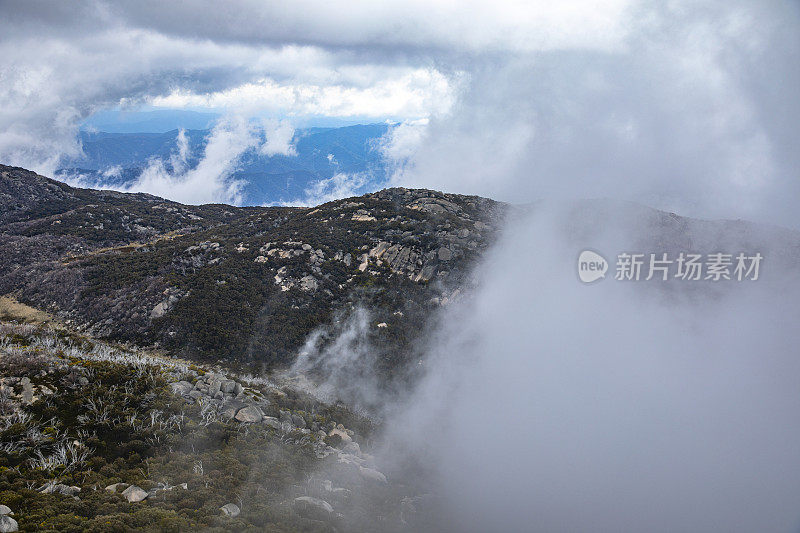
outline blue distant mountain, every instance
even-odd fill
[[[82,129],[86,131],[96,131],[112,133],[162,133],[181,128],[186,129],[206,129],[212,127],[214,123],[220,116],[219,114],[184,110],[162,110],[140,111],[104,110],[94,114],[83,122]]]
[[[297,156],[263,156],[254,149],[244,153],[240,159],[237,170],[230,178],[244,182],[243,191],[243,205],[260,205],[303,198],[307,190],[317,182],[330,178],[336,173],[357,174],[364,178],[358,193],[368,192],[384,185],[387,177],[385,163],[379,148],[379,141],[387,132],[390,126],[386,124],[368,124],[333,128],[311,128],[296,130],[294,141]],[[178,129],[161,133],[80,132],[80,139],[83,146],[83,156],[63,162],[57,175],[61,177],[80,175],[90,184],[122,187],[135,181],[151,160],[160,158],[168,169],[170,159],[177,151]],[[202,156],[210,133],[209,129],[184,130],[190,153],[187,164],[191,168],[196,166]]]

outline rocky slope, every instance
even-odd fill
[[[155,353],[111,345],[58,327],[24,324],[0,321],[0,531],[207,531],[409,531],[426,521],[420,499],[425,488],[382,470],[370,452],[374,444],[376,425],[338,405],[328,405],[283,384],[214,367],[199,366]]]
[[[506,211],[505,205],[487,199],[421,190],[389,189],[360,197],[326,203],[315,208],[239,208],[222,205],[186,206],[148,195],[77,189],[19,168],[0,167],[0,292],[55,314],[72,327],[101,337],[165,347],[194,360],[225,359],[235,363],[271,367],[289,364],[309,333],[362,304],[369,309],[376,328],[372,339],[387,373],[402,367],[411,356],[429,315],[466,281],[471,264],[490,243]]]

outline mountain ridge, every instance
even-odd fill
[[[401,375],[420,358],[421,346],[441,306],[473,287],[472,271],[498,237],[508,217],[521,209],[485,198],[418,189],[391,188],[360,196],[332,201],[313,207],[237,207],[221,204],[191,206],[145,194],[75,188],[17,167],[0,166],[0,291],[23,302],[54,314],[71,326],[98,337],[164,348],[187,359],[220,361],[260,371],[289,367],[314,331],[335,329],[358,309],[367,309],[369,325],[366,336],[383,376]],[[642,206],[585,200],[565,212],[563,238],[578,250],[594,244],[603,227],[616,227],[637,236],[630,241],[642,252],[721,251],[757,251],[768,255],[762,276],[767,284],[778,273],[794,273],[800,253],[800,232],[742,221],[692,219]],[[542,202],[521,211],[543,208]]]
[[[490,243],[506,211],[506,205],[477,197],[398,188],[323,204],[315,208],[265,207],[236,207],[217,204],[188,206],[153,196],[74,188],[19,168],[0,166],[0,206],[5,214],[0,220],[0,245],[6,252],[0,264],[0,294],[13,293],[19,300],[50,311],[83,330],[102,337],[163,346],[193,358],[222,357],[242,364],[288,365],[309,333],[358,305],[370,307],[375,322],[391,325],[376,331],[376,345],[386,351],[386,371],[405,365],[427,317],[453,289],[466,282],[469,268]]]

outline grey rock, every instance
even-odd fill
[[[280,410],[279,413],[279,418],[282,423],[287,423],[291,424],[292,422],[292,416],[290,411],[284,410]]]
[[[129,487],[130,486],[128,483],[120,482],[105,487],[105,490],[111,492],[115,493],[119,491],[119,490],[123,490]]]
[[[352,441],[351,437],[344,429],[340,429],[337,427],[329,432],[329,436],[338,435],[342,440],[342,446]]]
[[[21,379],[20,383],[23,389],[22,392],[22,401],[27,404],[31,404],[33,400],[34,393],[32,384],[29,378],[26,376]]]
[[[18,525],[17,521],[9,516],[5,515],[0,515],[0,533],[7,533],[14,532],[18,531]]]
[[[13,513],[10,508],[5,505],[0,504],[0,515],[8,515],[13,514]]]
[[[333,507],[326,501],[316,498],[308,496],[294,498],[294,506],[296,510],[301,516],[312,519],[325,520],[330,519],[333,514]]]
[[[68,496],[76,496],[81,490],[78,486],[69,486],[62,484],[46,484],[38,489],[39,492],[45,494],[60,494]]]
[[[220,414],[223,419],[230,419],[235,417],[239,410],[247,406],[245,403],[238,400],[231,399],[224,402]]]
[[[281,425],[280,421],[276,418],[274,417],[266,416],[262,418],[262,423],[266,425],[275,429],[281,429]]]
[[[220,508],[224,516],[235,517],[240,514],[240,510],[238,506],[232,503],[228,503],[224,505]]]
[[[332,481],[328,480],[323,480],[318,487],[327,495],[324,497],[330,498],[339,502],[346,502],[350,497],[352,493],[349,489],[338,487],[333,487]]]
[[[244,388],[243,387],[240,383],[236,382],[234,386],[233,394],[238,396],[239,395],[243,392]]]
[[[300,279],[300,286],[301,290],[308,292],[315,292],[318,288],[318,284],[317,279],[310,275],[306,275]]]
[[[357,456],[361,455],[361,452],[359,444],[351,441],[345,444],[341,448],[343,452]]]
[[[235,387],[235,382],[232,380],[226,380],[221,383],[220,389],[224,393],[231,393],[234,391]]]
[[[201,391],[197,390],[191,390],[193,391],[189,391],[188,396],[189,396],[194,399],[197,400],[203,397],[203,393]]]
[[[359,473],[363,479],[370,481],[377,482],[382,484],[386,484],[387,480],[384,474],[375,469],[359,466]]]
[[[214,379],[209,383],[209,394],[213,396],[215,396],[217,392],[220,392],[221,384],[220,380]]]
[[[452,253],[450,249],[444,247],[440,247],[437,252],[439,260],[444,261],[450,261],[452,258]]]
[[[170,387],[173,393],[181,395],[187,394],[193,389],[193,385],[186,381],[178,381],[180,382],[171,383]]]
[[[291,414],[291,420],[292,424],[300,428],[304,428],[306,427],[306,423],[304,419],[304,418],[299,415],[295,414]]]
[[[128,502],[139,502],[145,499],[150,495],[145,491],[139,487],[134,485],[132,485],[125,489],[122,494]]]
[[[252,405],[243,408],[237,412],[234,418],[240,422],[247,423],[251,423],[260,422],[264,416],[260,408],[256,406]]]

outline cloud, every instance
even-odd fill
[[[319,0],[303,0],[288,5],[268,4],[251,0],[234,0],[222,6],[209,0],[204,0],[191,5],[150,1],[132,2],[81,2],[73,9],[42,9],[48,3],[34,1],[19,5],[9,20],[17,28],[26,23],[51,27],[67,32],[99,25],[119,24],[153,31],[178,38],[193,38],[200,34],[213,41],[269,45],[289,43],[348,50],[358,53],[392,53],[396,50],[429,50],[463,52],[500,51],[527,52],[558,48],[616,48],[625,34],[627,13],[632,3],[625,0],[607,0],[602,2],[579,0],[567,4],[538,1],[501,0],[490,4],[474,0],[462,2],[389,1],[377,6],[354,2],[336,6]]]
[[[375,405],[379,396],[380,382],[375,371],[376,352],[370,338],[370,331],[374,324],[369,311],[362,307],[355,307],[346,315],[338,316],[331,327],[318,329],[310,334],[288,374],[305,383],[306,388],[324,401],[333,403],[342,401],[366,414],[369,408]],[[305,380],[309,376],[316,376],[320,378],[316,384]]]
[[[200,94],[184,90],[177,90],[165,96],[155,97],[148,101],[152,106],[172,108],[201,107],[205,108],[246,110],[252,113],[268,112],[302,116],[315,115],[334,117],[356,116],[377,118],[390,117],[422,117],[448,110],[452,103],[451,88],[447,78],[436,70],[426,69],[404,69],[391,78],[376,80],[370,86],[360,87],[334,82],[329,76],[327,85],[294,82],[280,83],[268,78],[240,85],[216,92]]]
[[[401,180],[405,177],[406,166],[413,164],[414,158],[424,139],[427,130],[428,118],[419,120],[405,121],[392,126],[377,142],[377,147],[387,164],[393,180]]]
[[[298,2],[286,7],[242,0],[224,5],[84,2],[65,10],[37,2],[16,3],[0,21],[0,158],[51,174],[62,154],[77,155],[76,124],[95,110],[116,106],[217,106],[227,113],[279,116],[328,116],[400,120],[431,119],[418,151],[399,167],[394,182],[518,200],[572,196],[623,196],[673,210],[708,216],[750,217],[796,226],[794,200],[800,193],[794,171],[800,164],[796,143],[800,105],[794,95],[800,92],[800,16],[797,5],[747,2],[660,3],[655,1],[448,3],[404,2],[336,7],[319,2]]]
[[[800,196],[800,183],[794,178],[800,152],[787,140],[798,137],[789,124],[800,119],[800,106],[792,94],[800,89],[797,62],[800,57],[800,20],[796,7],[739,2],[696,5],[640,3],[633,12],[624,45],[614,49],[558,49],[535,54],[470,59],[458,66],[469,72],[469,82],[450,113],[432,117],[411,165],[401,167],[394,182],[406,185],[480,194],[510,201],[529,201],[538,198],[621,197],[696,216],[750,218],[796,226],[800,224],[792,200]]]
[[[302,198],[278,202],[277,205],[290,206],[302,206],[311,207],[335,200],[365,194],[367,186],[371,183],[371,176],[367,173],[335,173],[332,177],[318,180],[306,189]]]
[[[151,159],[134,182],[127,184],[94,181],[82,175],[71,175],[63,177],[68,183],[77,186],[119,190],[125,192],[143,192],[189,204],[220,203],[238,204],[241,200],[241,183],[231,177],[237,168],[240,158],[249,150],[258,149],[262,144],[262,133],[243,117],[227,116],[220,119],[210,133],[196,164],[190,165],[192,156],[185,130],[180,130],[176,138],[176,148],[167,162],[157,158]],[[102,174],[107,179],[118,176],[120,169],[112,166]]]
[[[266,111],[280,115],[314,114],[402,119],[419,118],[448,110],[453,100],[453,84],[460,76],[452,65],[454,58],[467,54],[582,47],[613,49],[620,44],[627,2],[607,2],[601,8],[554,8],[546,1],[535,5],[509,1],[502,6],[434,4],[420,2],[385,4],[379,8],[355,3],[343,9],[320,2],[301,2],[283,7],[243,0],[220,6],[216,4],[111,3],[97,0],[73,3],[68,9],[48,2],[13,2],[5,6],[0,26],[0,156],[5,163],[23,165],[51,175],[62,156],[79,156],[80,146],[76,140],[77,124],[95,111],[113,107],[134,108],[145,103],[174,106],[219,106],[224,112],[245,114]]]
[[[796,347],[800,338],[790,318],[800,313],[797,285],[792,280],[797,254],[780,259],[800,238],[795,231],[777,240],[775,230],[695,223],[675,234],[680,239],[696,236],[695,244],[711,250],[755,246],[764,252],[772,278],[749,283],[734,282],[725,289],[669,282],[670,291],[644,282],[619,282],[608,279],[586,286],[577,279],[575,262],[579,251],[592,246],[605,253],[669,245],[653,229],[662,216],[623,202],[565,203],[545,202],[510,224],[477,272],[475,292],[444,310],[440,329],[429,336],[425,380],[388,419],[387,450],[379,456],[388,462],[409,452],[433,475],[430,484],[443,500],[440,529],[454,531],[796,531],[800,523],[800,460],[793,445],[800,436],[795,420],[800,410],[795,377],[800,368]],[[398,470],[387,475],[402,476],[409,464],[401,461]]]
[[[263,120],[261,125],[264,131],[265,140],[259,149],[259,154],[266,156],[284,155],[285,156],[293,156],[297,155],[296,149],[294,143],[295,130],[291,123],[285,120],[276,120]]]
[[[119,190],[125,192],[145,192],[188,204],[219,203],[239,204],[242,199],[241,190],[244,183],[232,178],[242,157],[247,153],[252,152],[268,157],[279,155],[291,157],[297,155],[294,144],[294,128],[289,121],[266,120],[255,122],[238,115],[226,115],[218,121],[205,140],[202,154],[192,154],[185,130],[178,130],[175,147],[168,159],[154,158],[149,161],[135,181],[128,183],[111,181],[120,176],[121,168],[117,166],[109,168],[101,173],[105,181],[79,174],[61,175],[67,182],[76,186]],[[308,192],[310,199],[315,194],[333,193],[334,189],[320,184]],[[340,188],[353,181],[342,180]]]

